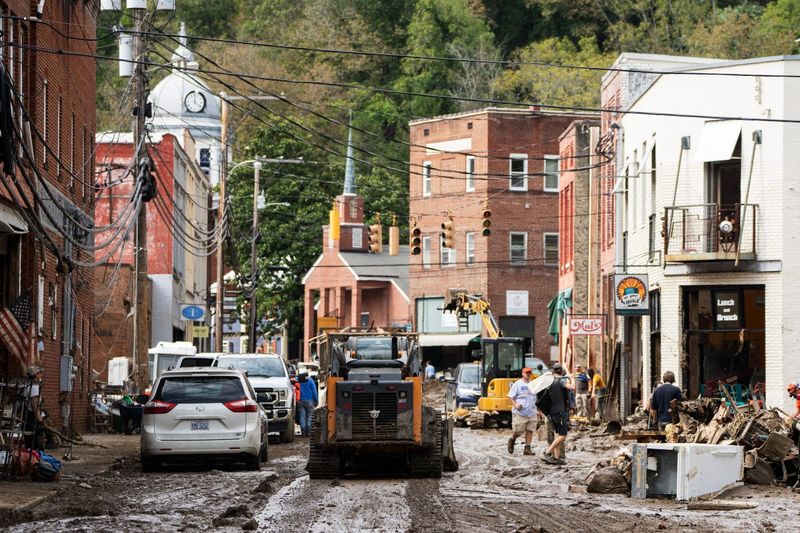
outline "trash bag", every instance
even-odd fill
[[[588,481],[588,485],[587,489],[589,493],[612,494],[626,494],[630,492],[630,488],[622,472],[618,469],[614,467],[605,467],[593,473]]]

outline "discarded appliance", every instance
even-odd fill
[[[743,446],[684,443],[664,444],[658,443],[632,444],[631,496],[638,498],[657,496],[673,497],[677,500],[683,501],[706,496],[712,496],[743,483],[744,473],[744,450]]]

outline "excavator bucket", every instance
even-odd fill
[[[448,417],[443,420],[442,433],[442,469],[446,472],[453,472],[458,470],[459,466],[458,462],[456,458],[453,443],[453,436],[454,420]]]

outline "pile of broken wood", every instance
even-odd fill
[[[666,442],[679,442],[742,445],[745,449],[745,481],[749,483],[768,484],[778,482],[794,485],[798,483],[798,449],[796,444],[800,435],[795,421],[777,409],[762,410],[752,405],[738,405],[734,402],[713,398],[701,398],[695,401],[673,402],[670,412],[674,422],[665,426]]]

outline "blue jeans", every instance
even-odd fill
[[[298,407],[299,409],[299,423],[302,435],[309,435],[311,428],[311,421],[312,413],[315,408],[315,402],[312,400],[301,400]]]

